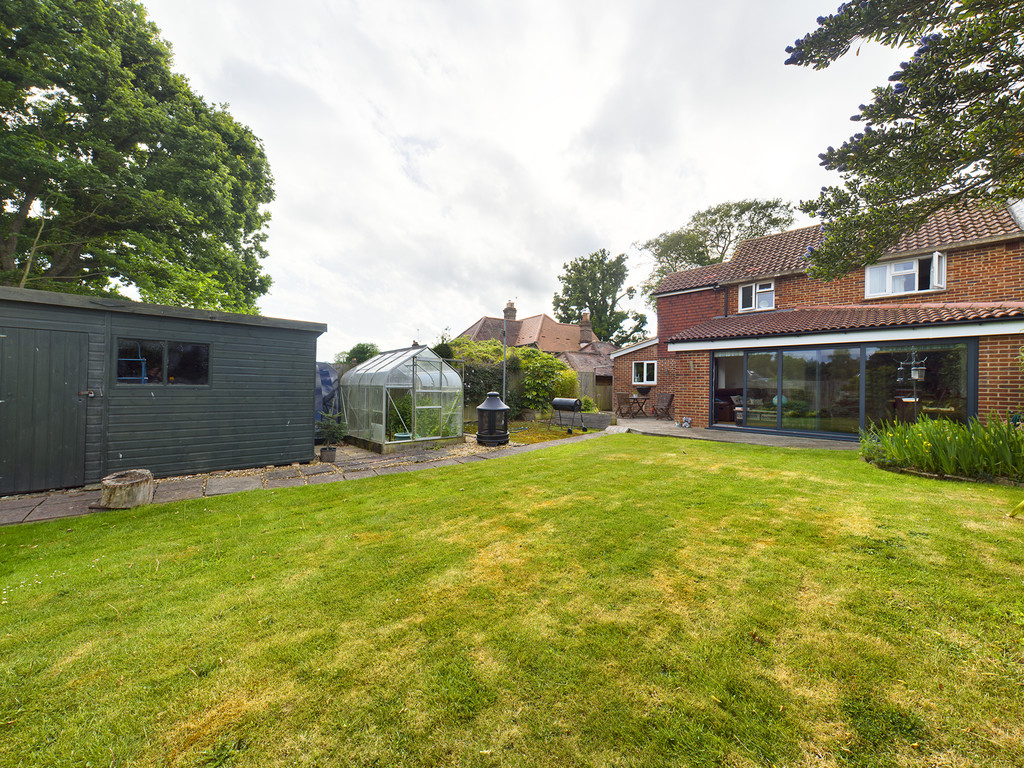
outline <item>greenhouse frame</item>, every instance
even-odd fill
[[[378,452],[385,453],[423,447],[424,443],[463,442],[463,385],[461,375],[451,366],[426,346],[413,347],[384,352],[346,372],[341,379],[342,406],[351,441]]]

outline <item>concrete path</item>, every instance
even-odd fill
[[[157,480],[153,503],[161,503],[262,489],[270,489],[354,480],[368,477],[483,461],[539,450],[566,443],[592,439],[602,435],[628,432],[642,435],[756,444],[784,447],[822,448],[836,450],[858,450],[857,441],[847,441],[780,436],[727,430],[683,429],[670,422],[646,418],[618,419],[618,424],[603,431],[586,433],[548,442],[490,450],[461,456],[456,449],[436,449],[421,453],[382,455],[351,446],[340,446],[336,463],[319,463],[225,471],[192,476]],[[84,488],[7,497],[0,497],[0,526],[78,516],[104,510],[99,505],[101,493],[98,485]]]

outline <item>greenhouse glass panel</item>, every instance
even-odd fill
[[[458,372],[427,347],[414,347],[382,353],[345,373],[341,380],[343,407],[351,436],[375,443],[384,444],[462,436],[463,430],[463,384]]]

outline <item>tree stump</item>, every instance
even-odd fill
[[[154,483],[151,471],[146,469],[134,469],[115,473],[104,477],[101,482],[101,495],[100,506],[112,509],[127,509],[152,503],[154,491]]]

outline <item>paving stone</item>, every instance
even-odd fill
[[[453,457],[454,462],[461,464],[483,461],[491,457],[487,455],[472,454],[464,456]]]
[[[310,476],[306,478],[307,485],[311,485],[338,482],[341,482],[348,479],[343,473],[331,473],[329,474],[322,474]]]
[[[371,469],[364,469],[355,471],[345,472],[344,475],[346,480],[351,480],[376,476],[376,472]]]
[[[290,466],[289,467],[279,468],[267,471],[263,473],[265,477],[269,479],[286,478],[295,478],[300,476],[300,472],[298,467]]]
[[[450,459],[441,459],[419,463],[415,465],[417,469],[424,469],[451,466],[455,466],[459,463],[454,459],[448,458]]]
[[[410,467],[407,465],[393,465],[389,466],[378,467],[374,470],[377,475],[382,475],[402,473],[410,471]]]
[[[154,493],[153,503],[164,503],[202,497],[203,491],[204,479],[200,477],[178,480],[158,481]]]
[[[301,486],[306,484],[302,477],[269,477],[266,481],[266,488],[271,489],[297,486]]]
[[[36,498],[5,501],[0,501],[0,525],[16,523],[24,521],[31,512],[44,500],[41,496]]]
[[[85,515],[94,512],[103,510],[94,508],[87,502],[83,500],[76,500],[71,502],[46,504],[41,504],[37,507],[25,518],[24,522],[32,522]],[[100,500],[97,496],[96,503]]]
[[[336,471],[335,465],[330,464],[317,464],[313,465],[308,465],[300,467],[299,470],[303,476],[308,476],[326,473],[332,473]]]
[[[211,476],[207,479],[206,488],[206,496],[213,496],[252,490],[261,489],[262,485],[261,478],[256,476],[216,477]]]

